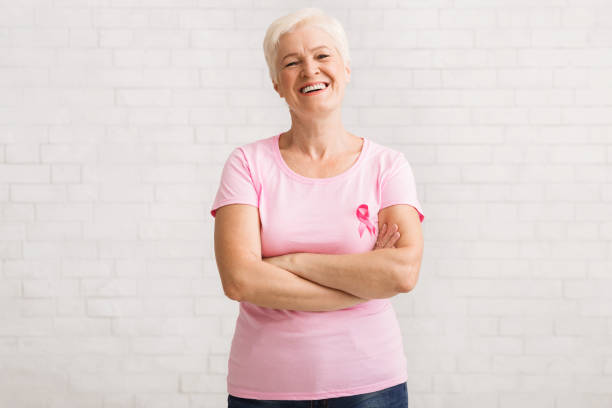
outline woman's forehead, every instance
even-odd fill
[[[300,52],[303,50],[311,50],[320,46],[325,46],[333,50],[334,44],[333,38],[326,32],[318,27],[310,26],[303,26],[305,27],[300,27],[291,32],[284,33],[279,39],[279,51],[296,52]]]

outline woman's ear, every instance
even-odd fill
[[[347,82],[350,82],[351,70],[349,65],[345,65],[346,74]]]
[[[279,87],[277,83],[274,80],[273,82],[273,86],[274,90],[278,93],[281,98],[283,97],[280,91],[279,92]]]

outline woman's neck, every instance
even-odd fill
[[[346,131],[341,120],[340,115],[331,115],[324,118],[310,119],[304,119],[292,114],[292,125],[289,131],[285,132],[282,136],[282,140],[279,147],[284,150],[292,151],[305,156],[313,160],[323,160],[334,157],[345,152],[350,149],[355,136]]]

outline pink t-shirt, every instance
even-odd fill
[[[400,330],[390,299],[373,299],[352,307],[328,312],[312,312],[266,308],[245,301],[241,302],[229,358],[227,384],[229,395],[245,398],[272,400],[311,400],[332,398],[372,392],[399,384],[407,380],[406,362]],[[213,217],[220,206],[237,203],[247,204],[260,208],[262,256],[267,257],[299,252],[342,254],[367,252],[373,249],[377,235],[379,210],[394,204],[408,204],[416,208],[422,222],[424,218],[410,164],[402,153],[376,143],[366,138],[358,160],[345,172],[331,178],[308,178],[293,172],[283,160],[278,146],[279,134],[234,149],[224,164],[219,188],[210,212]]]

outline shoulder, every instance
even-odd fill
[[[233,149],[232,154],[241,155],[248,161],[255,161],[259,159],[265,159],[271,157],[274,153],[274,144],[276,140],[276,135],[267,137],[243,144]]]
[[[387,146],[378,143],[370,139],[369,140],[369,158],[372,164],[375,164],[382,171],[390,170],[397,167],[405,164],[407,160],[403,152]]]
[[[250,168],[258,163],[264,163],[273,158],[274,156],[274,146],[275,136],[260,139],[237,146],[230,149],[226,160],[228,162],[240,163],[244,166]]]

